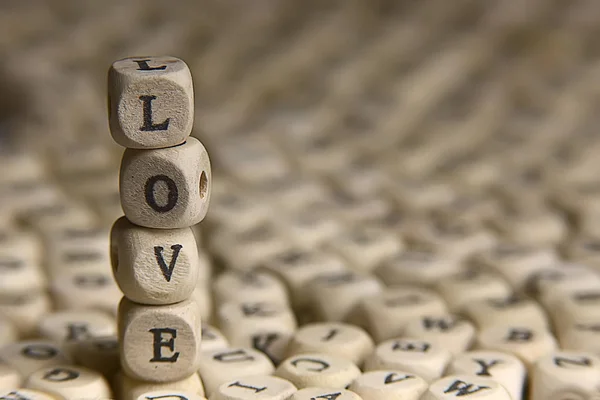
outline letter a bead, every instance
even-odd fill
[[[123,147],[142,149],[164,148],[180,144],[186,140],[192,130],[194,111],[192,78],[188,67],[182,60],[164,55],[163,57],[149,57],[127,58],[114,62],[109,70],[108,81],[109,121],[112,138]]]
[[[201,352],[200,346],[201,340],[201,327],[200,312],[196,302],[189,300],[170,305],[158,306],[145,306],[136,304],[124,297],[119,306],[119,319],[118,323],[121,360],[121,365],[125,373],[132,378],[152,382],[165,382],[181,380],[195,373],[199,367]]]
[[[202,221],[207,213],[211,189],[211,170],[209,157],[203,145],[196,138],[190,137],[182,144],[174,147],[152,150],[143,150],[127,149],[123,156],[120,172],[120,193],[122,206],[125,216],[134,224],[151,228],[172,229],[192,226]]]
[[[168,230],[144,228],[131,223],[123,216],[113,226],[111,233],[111,261],[116,282],[127,298],[137,303],[152,305],[171,304],[179,302],[191,297],[198,281],[199,257],[195,238],[191,228],[184,228]]]

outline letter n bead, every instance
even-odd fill
[[[211,189],[211,169],[209,157],[203,145],[196,138],[190,137],[183,144],[169,148],[148,150],[127,149],[123,156],[120,173],[120,194],[124,215],[134,224],[150,228],[171,229],[189,227],[202,221],[207,213]]]
[[[121,360],[123,371],[129,376],[136,379],[153,382],[165,382],[181,380],[193,374],[199,368],[201,353],[200,345],[201,341],[201,325],[200,312],[196,302],[189,300],[170,305],[156,306],[145,306],[134,303],[123,297],[119,306],[119,319],[118,323]]]
[[[124,147],[142,149],[164,148],[180,144],[191,134],[194,111],[192,78],[188,67],[182,60],[164,55],[163,57],[144,57],[124,59],[114,62],[109,70],[108,81],[109,123],[112,136],[115,141]]]

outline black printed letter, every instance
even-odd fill
[[[154,355],[150,362],[176,362],[178,358],[180,353],[176,352],[170,357],[163,357],[161,351],[161,347],[167,347],[169,350],[174,351],[175,345],[175,339],[177,336],[177,332],[175,329],[167,328],[154,328],[149,330],[153,335],[153,345]],[[167,333],[171,335],[171,339],[163,341],[162,333]]]

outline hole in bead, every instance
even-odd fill
[[[208,179],[206,174],[203,170],[200,177],[199,186],[199,194],[201,199],[203,199],[206,197],[208,189]]]

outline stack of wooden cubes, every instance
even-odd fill
[[[108,104],[111,135],[118,144],[126,147],[120,169],[120,199],[125,216],[116,221],[111,232],[111,258],[114,276],[124,295],[119,307],[118,325],[122,371],[122,390],[130,395],[133,388],[176,387],[202,394],[202,385],[197,373],[200,355],[201,317],[198,305],[192,298],[199,274],[199,258],[195,236],[191,227],[203,220],[207,212],[211,189],[211,170],[209,157],[201,142],[190,136],[193,124],[194,104],[192,77],[186,64],[180,59],[163,56],[122,59],[113,63],[108,74]]]

